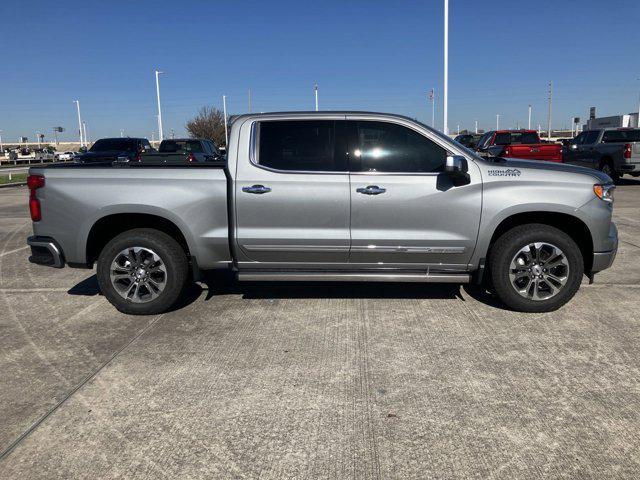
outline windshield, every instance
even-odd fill
[[[196,140],[192,141],[188,140],[170,140],[164,141],[160,144],[159,152],[164,153],[191,153],[189,152],[198,153],[202,153],[203,151],[201,142]]]
[[[122,139],[101,139],[96,141],[89,151],[93,152],[108,151],[136,151],[136,142],[132,140]]]

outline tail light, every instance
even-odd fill
[[[505,146],[502,153],[502,156],[507,157],[509,157],[511,155],[511,151],[509,147],[510,146]]]
[[[628,143],[626,143],[624,149],[624,155],[623,155],[625,159],[630,159],[632,156],[632,145]]]
[[[141,160],[141,155],[142,151],[143,150],[139,149],[136,154],[136,158],[135,156],[136,161],[140,162]]]
[[[32,221],[36,222],[41,220],[42,216],[40,200],[36,197],[36,190],[45,186],[45,178],[41,175],[29,175],[27,179],[27,185],[30,191],[29,204],[30,213]]]
[[[194,162],[195,161],[195,157],[193,153],[189,153],[188,157],[188,161],[190,162]]]

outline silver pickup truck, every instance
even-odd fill
[[[598,171],[572,166],[531,161],[484,159],[449,138],[413,120],[397,115],[356,112],[300,112],[241,115],[232,120],[226,163],[158,167],[132,163],[108,166],[72,165],[31,168],[28,182],[34,235],[27,240],[32,249],[31,262],[44,265],[91,268],[97,262],[97,278],[103,294],[120,311],[132,314],[150,314],[168,310],[177,300],[189,278],[197,280],[202,270],[231,269],[240,281],[362,281],[479,283],[491,288],[510,309],[531,312],[552,311],[572,299],[586,274],[589,278],[612,264],[618,247],[617,229],[611,220],[614,187],[609,177]]]

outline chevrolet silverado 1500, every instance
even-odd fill
[[[403,116],[356,112],[303,112],[241,115],[232,121],[226,163],[152,166],[137,162],[111,165],[68,165],[31,168],[28,180],[34,235],[27,240],[32,249],[31,262],[46,265],[90,268],[97,262],[97,278],[103,294],[118,310],[136,315],[163,312],[175,303],[189,278],[197,278],[203,269],[232,269],[240,281],[361,281],[485,283],[492,288],[508,307],[522,311],[548,311],[560,307],[576,293],[585,274],[589,276],[610,266],[618,248],[617,230],[611,220],[614,188],[609,177],[598,171],[562,164],[482,158],[435,130]]]

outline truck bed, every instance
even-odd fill
[[[229,227],[227,207],[227,172],[221,165],[205,164],[155,166],[146,164],[129,164],[122,166],[79,164],[62,164],[43,167],[31,167],[30,174],[45,175],[45,186],[37,191],[42,205],[42,220],[34,223],[34,234],[51,236],[61,245],[67,263],[85,264],[87,260],[86,243],[92,228],[98,221],[112,215],[145,215],[149,218],[162,217],[172,222],[180,229],[189,247],[190,255],[197,258],[198,265],[204,268],[218,268],[231,262],[229,247]]]

